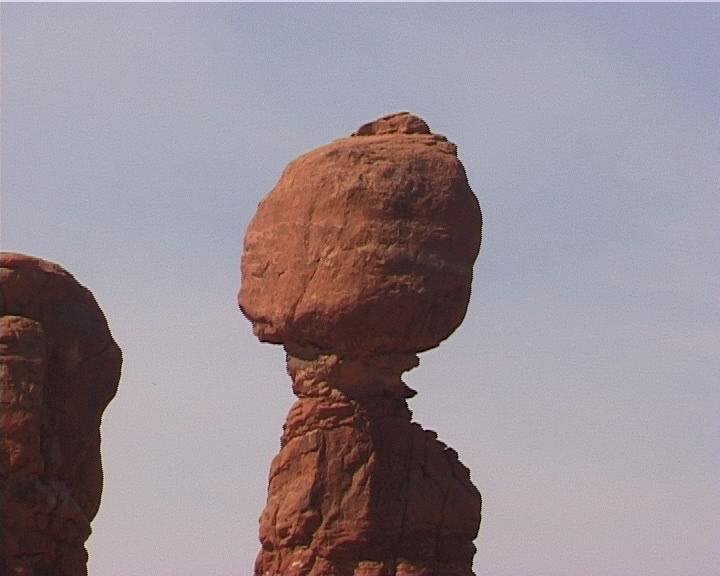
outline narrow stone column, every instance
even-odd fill
[[[84,544],[90,533],[90,523],[99,508],[102,486],[99,427],[103,411],[116,392],[120,373],[121,354],[110,333],[105,318],[90,292],[59,266],[39,259],[17,254],[1,253],[0,262],[0,574],[11,576],[83,576],[87,574],[87,554]]]
[[[406,400],[415,394],[400,377],[419,363],[416,353],[436,346],[456,329],[464,317],[469,300],[473,265],[481,243],[481,213],[453,144],[431,132],[423,120],[406,112],[388,116],[362,126],[356,133],[299,157],[286,168],[278,184],[260,205],[245,237],[239,305],[261,341],[284,344],[293,390],[298,397],[284,425],[280,451],[271,467],[267,503],[260,521],[261,550],[255,565],[255,576],[470,576],[481,512],[481,497],[456,452],[438,440],[436,434],[413,422]]]

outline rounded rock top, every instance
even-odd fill
[[[352,136],[340,139],[302,155],[288,165],[274,189],[262,200],[245,236],[239,304],[260,340],[287,345],[310,347],[350,358],[390,353],[413,353],[435,347],[455,330],[464,317],[469,300],[473,265],[480,247],[482,218],[478,201],[472,191],[454,145],[442,136],[432,134],[426,122],[406,112],[385,116],[360,127]]]
[[[363,136],[389,134],[431,134],[430,128],[424,120],[408,112],[401,112],[388,115],[362,125],[352,136]]]

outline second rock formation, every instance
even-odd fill
[[[43,260],[19,254],[1,253],[0,262],[0,575],[17,576],[86,576],[87,554],[84,544],[90,533],[90,523],[99,508],[103,479],[100,452],[100,424],[103,411],[116,392],[120,374],[121,352],[111,336],[105,317],[90,292],[59,266]]]

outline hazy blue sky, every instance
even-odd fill
[[[716,576],[720,571],[720,71],[720,4],[610,5],[470,5],[2,4],[2,248],[56,260],[92,289],[126,358],[120,388],[102,423],[106,489],[89,544],[91,576],[250,576],[270,460],[278,450],[282,423],[293,399],[281,348],[258,344],[236,306],[242,237],[256,206],[292,158],[388,112],[410,109],[456,143],[485,216],[484,243],[476,267],[472,302],[464,325],[438,349],[421,355],[421,365],[406,378],[420,393],[411,403],[416,419],[458,450],[485,499],[475,567],[478,576]]]

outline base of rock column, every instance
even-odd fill
[[[262,548],[255,565],[255,576],[472,576],[473,542],[480,528],[481,496],[471,482],[468,469],[459,462],[457,453],[438,440],[436,434],[411,421],[411,413],[404,399],[370,395],[354,398],[327,383],[327,369],[320,380],[317,370],[298,370],[290,360],[290,370],[294,376],[296,392],[311,390],[321,395],[301,397],[292,408],[285,424],[281,450],[271,467],[267,506],[261,518],[260,536]],[[314,361],[314,368],[323,361]]]

